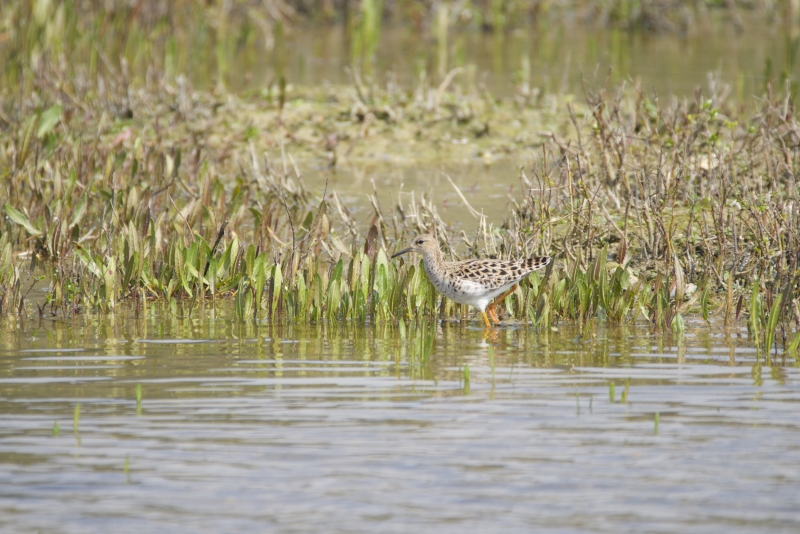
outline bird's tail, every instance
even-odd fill
[[[552,261],[552,257],[546,256],[539,257],[531,257],[525,260],[525,266],[531,271],[541,269],[545,267]]]

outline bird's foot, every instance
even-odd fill
[[[491,303],[487,308],[485,313],[492,321],[494,325],[498,325],[500,322],[497,312],[496,305],[495,303]]]
[[[487,306],[486,312],[488,315],[496,325],[500,323],[497,311],[497,307],[517,288],[517,284],[514,284],[511,288],[504,293],[498,297],[491,303]]]

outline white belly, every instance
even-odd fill
[[[494,289],[488,289],[481,284],[463,280],[461,286],[458,290],[440,286],[434,283],[437,289],[448,298],[457,303],[470,305],[483,312],[489,304],[498,296],[502,294],[512,287],[515,282],[512,282]]]

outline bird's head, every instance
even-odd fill
[[[396,253],[391,257],[394,258],[410,252],[415,252],[423,254],[423,256],[434,255],[439,252],[439,248],[437,240],[431,234],[422,234],[413,239],[411,246]]]

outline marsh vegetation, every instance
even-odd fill
[[[800,79],[797,1],[569,0],[516,1],[304,0],[4,0],[0,19],[0,531],[265,531],[403,531],[694,532],[798,532],[800,335],[797,83]],[[480,316],[434,292],[416,255],[390,259],[421,232],[433,232],[446,258],[554,256],[548,267],[529,276],[501,306],[502,325],[486,330]]]
[[[505,302],[507,316],[545,329],[566,321],[583,325],[645,321],[657,328],[682,332],[685,315],[720,316],[726,325],[746,319],[755,346],[796,353],[798,342],[798,240],[800,225],[797,184],[800,130],[794,105],[797,81],[790,70],[773,74],[762,95],[741,101],[732,96],[730,87],[712,78],[708,88],[684,99],[658,95],[637,84],[610,85],[600,76],[577,97],[537,90],[523,66],[513,95],[501,98],[489,93],[469,68],[451,67],[435,75],[423,70],[407,85],[373,76],[369,67],[384,16],[381,5],[365,2],[352,23],[355,55],[349,85],[294,86],[281,70],[282,29],[303,11],[275,1],[274,10],[258,11],[248,3],[197,9],[191,1],[168,9],[95,11],[85,6],[18,1],[4,11],[4,79],[0,120],[0,168],[5,186],[0,194],[5,216],[0,237],[0,306],[4,316],[68,316],[88,312],[110,312],[126,302],[138,310],[155,300],[180,301],[190,310],[229,301],[240,319],[291,322],[423,321],[467,318],[468,310],[436,295],[416,262],[389,262],[389,254],[416,233],[433,230],[452,259],[553,254],[557,261],[543,276],[532,276]],[[469,205],[470,221],[444,220],[427,190],[405,193],[388,206],[370,189],[370,215],[357,217],[332,187],[307,188],[302,177],[308,165],[330,169],[376,155],[399,165],[431,165],[456,158],[489,165],[494,157],[521,158],[505,220],[495,224]],[[275,55],[275,79],[260,90],[240,93],[226,91],[224,80],[234,38],[250,39],[242,24],[257,24]],[[182,32],[208,36],[205,50],[215,50],[217,85],[199,90],[179,71],[191,61]],[[432,26],[431,35],[446,42],[457,17]],[[196,18],[177,24],[185,12]],[[47,288],[41,299],[33,289]]]

